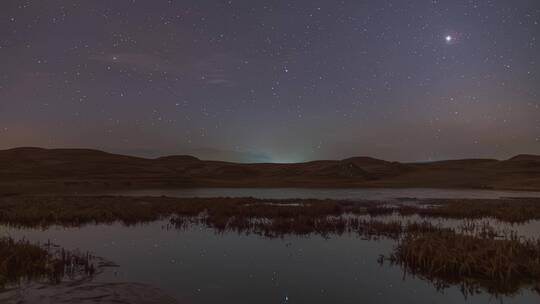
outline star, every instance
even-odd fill
[[[84,5],[43,9],[38,5],[13,5],[13,1],[0,1],[0,85],[0,150],[22,145],[46,146],[49,135],[65,145],[119,151],[144,151],[141,156],[209,148],[219,152],[211,156],[221,160],[264,161],[292,161],[310,151],[309,159],[348,157],[363,154],[394,160],[409,161],[482,155],[504,158],[524,152],[540,154],[540,106],[537,79],[540,74],[537,1],[439,1],[321,1],[299,0],[290,5],[270,5],[264,1],[200,1],[191,5],[169,0],[148,7],[143,1],[86,1]],[[254,153],[239,153],[237,157],[227,152],[237,144],[248,144]],[[490,133],[489,126],[500,123],[508,127],[505,132]],[[395,136],[406,137],[413,133],[420,134],[414,142],[396,141]],[[107,118],[116,114],[122,123],[119,128]],[[109,139],[103,139],[103,129],[114,126]],[[272,138],[270,143],[259,142],[259,135]],[[487,144],[500,147],[497,151],[487,148]],[[186,138],[177,138],[190,129]],[[417,121],[410,129],[407,121]]]

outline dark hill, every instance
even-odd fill
[[[7,150],[0,150],[0,193],[23,191],[27,189],[52,190],[129,187],[188,187],[193,186],[204,187],[208,186],[261,187],[442,187],[540,190],[540,156],[530,155],[520,155],[505,161],[486,159],[472,159],[443,161],[428,163],[405,163],[392,162],[366,157],[354,157],[339,161],[329,160],[290,164],[243,164],[213,161],[206,161],[190,156],[168,156],[155,159],[149,159],[113,154],[95,150],[81,149],[60,149],[19,148]]]

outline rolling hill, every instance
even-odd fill
[[[289,164],[260,163],[256,164],[245,164],[214,161],[206,161],[190,156],[168,156],[155,159],[149,159],[113,154],[95,150],[83,149],[62,149],[16,148],[7,150],[0,150],[0,193],[7,193],[25,191],[56,191],[132,187],[140,188],[151,187],[364,187],[429,187],[540,190],[540,156],[530,155],[519,155],[508,160],[480,159],[451,160],[426,163],[404,163],[392,162],[366,157],[355,157],[342,160],[326,160]]]

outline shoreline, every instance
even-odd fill
[[[451,187],[453,186],[444,187],[414,186],[416,187],[402,186],[353,186],[349,185],[335,186],[301,186],[288,184],[286,185],[273,185],[269,186],[259,185],[227,185],[219,184],[197,185],[162,185],[148,186],[144,185],[136,186],[117,186],[113,185],[105,186],[100,183],[96,183],[90,186],[85,182],[81,182],[85,186],[73,186],[67,187],[60,184],[56,184],[52,185],[48,182],[43,184],[33,184],[33,186],[22,185],[14,186],[12,185],[8,186],[0,183],[0,197],[7,196],[41,195],[60,196],[78,196],[76,195],[90,196],[103,195],[103,193],[115,193],[145,191],[174,191],[199,190],[212,189],[235,190],[246,189],[253,190],[258,189],[263,190],[273,190],[284,189],[288,190],[297,189],[302,191],[317,190],[325,190],[329,191],[336,190],[366,191],[377,190],[408,190],[412,191],[417,190],[464,191],[496,192],[534,193],[537,194],[536,198],[540,198],[540,188],[491,188]]]

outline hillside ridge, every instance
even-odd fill
[[[540,190],[540,156],[523,154],[505,160],[483,159],[466,159],[439,161],[427,163],[403,163],[383,160],[365,156],[347,158],[342,160],[325,160],[286,164],[280,163],[236,163],[220,161],[206,161],[187,155],[171,155],[151,159],[110,153],[98,150],[86,149],[48,149],[33,147],[23,147],[0,151],[0,194],[7,189],[22,187],[65,188],[109,187],[213,187],[418,187]]]

